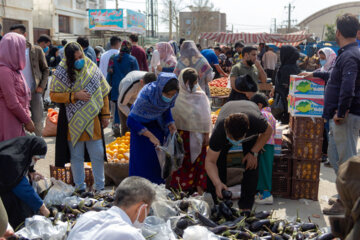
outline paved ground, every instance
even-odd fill
[[[319,201],[314,201],[308,200],[304,201],[284,199],[280,198],[276,198],[274,204],[269,206],[257,206],[257,210],[275,210],[274,217],[284,218],[288,218],[295,217],[298,209],[300,216],[304,220],[311,216],[312,221],[316,223],[321,227],[325,227],[329,225],[328,217],[322,215],[322,208],[329,206],[327,204],[327,199],[337,194],[335,183],[336,177],[332,168],[327,168],[322,165],[321,170],[320,176],[319,197]],[[45,159],[38,162],[36,166],[37,171],[41,173],[48,178],[50,177],[49,168],[49,164],[54,164],[55,148],[55,138],[45,138],[48,145],[48,152]],[[115,139],[111,136],[111,129],[107,128],[105,131],[106,139],[107,144]],[[319,218],[313,217],[317,215]]]

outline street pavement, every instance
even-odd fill
[[[299,212],[299,216],[305,221],[310,217],[313,222],[318,224],[321,227],[329,227],[329,221],[328,217],[322,214],[322,209],[328,206],[327,202],[329,198],[335,196],[337,193],[335,183],[336,177],[332,168],[325,167],[321,164],[319,194],[318,201],[304,200],[294,200],[279,198],[274,198],[274,204],[265,206],[263,205],[255,205],[257,211],[264,210],[274,210],[273,218],[287,218],[290,220],[296,217],[297,210]],[[55,137],[44,138],[48,145],[48,151],[45,159],[38,162],[35,167],[37,171],[43,174],[46,178],[50,178],[49,166],[54,164],[55,152]],[[115,138],[111,136],[111,128],[109,127],[104,130],[106,143],[112,142]]]

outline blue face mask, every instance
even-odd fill
[[[43,50],[45,54],[49,49],[48,45],[47,48],[46,46]]]
[[[74,67],[78,70],[80,70],[84,67],[85,61],[84,59],[79,59],[75,61],[75,63]]]
[[[236,141],[231,139],[227,136],[226,136],[228,141],[234,146],[240,146],[243,141],[243,139]]]
[[[169,103],[173,100],[174,96],[170,98],[168,98],[163,95],[162,96],[162,100],[167,103]]]
[[[320,60],[321,67],[322,66],[324,66],[325,65],[327,61],[325,60]]]

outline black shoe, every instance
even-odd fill
[[[327,156],[323,155],[322,158],[321,162],[323,163],[328,162],[328,160]]]
[[[331,168],[332,167],[329,160],[328,159],[325,163],[324,161],[324,166],[327,167]]]

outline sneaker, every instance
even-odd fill
[[[323,210],[323,214],[328,215],[343,215],[345,212],[345,210],[341,202],[340,201],[336,201],[331,207],[325,208]]]
[[[263,198],[262,197],[258,199],[255,198],[255,202],[256,204],[265,205],[272,205],[273,203],[273,197],[271,194],[269,197]]]
[[[321,162],[324,163],[328,161],[328,157],[325,155],[323,155],[322,158]]]
[[[113,132],[113,136],[116,137],[120,137],[121,136],[120,131],[120,130],[119,126],[116,126],[112,127]]]
[[[262,197],[261,193],[259,191],[255,196],[255,201],[260,200]]]
[[[327,160],[324,164],[325,168],[326,167],[332,168],[331,164],[329,160]]]

